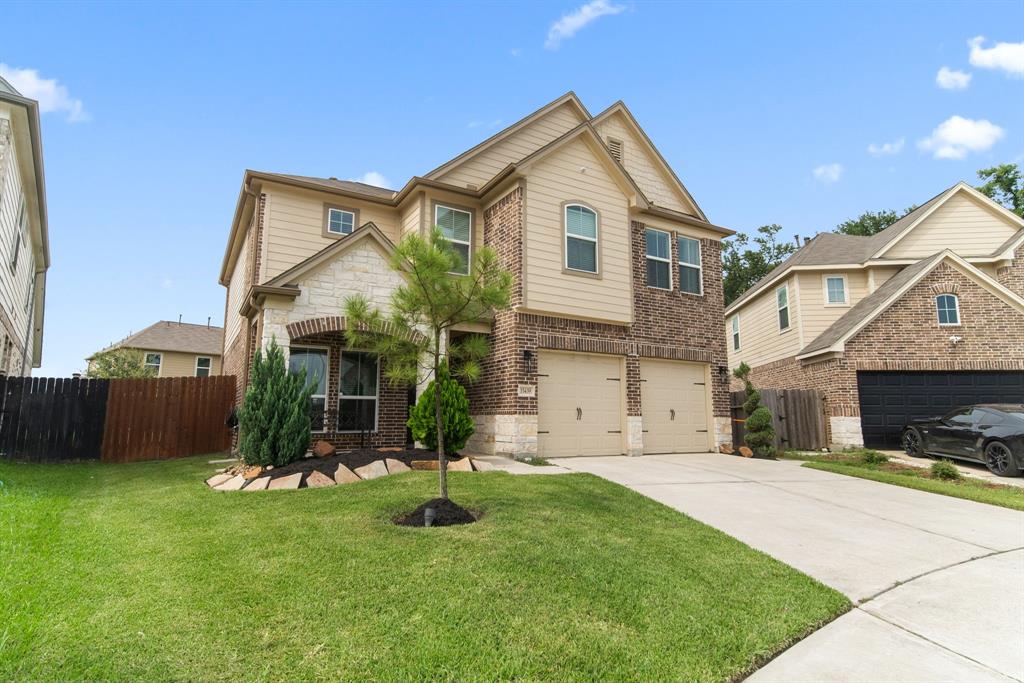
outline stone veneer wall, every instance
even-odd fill
[[[848,342],[842,356],[814,363],[801,362],[792,357],[754,368],[750,377],[758,387],[782,389],[809,388],[824,392],[829,442],[839,446],[863,445],[856,371],[979,371],[1024,370],[1024,314],[1000,300],[975,281],[947,263],[942,263]],[[960,304],[961,326],[938,327],[934,299],[939,293],[956,293]],[[955,346],[948,339],[954,334],[962,338]]]

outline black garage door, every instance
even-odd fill
[[[877,448],[898,447],[902,428],[912,419],[942,415],[959,406],[976,403],[1024,402],[1024,372],[857,372],[863,437],[866,446]]]

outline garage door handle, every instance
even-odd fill
[[[582,417],[582,409],[579,407],[577,407],[577,421],[580,421]]]
[[[621,430],[608,430],[607,433],[621,433]]]
[[[670,420],[673,421],[675,420],[675,411],[674,409],[670,409]]]

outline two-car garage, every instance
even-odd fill
[[[538,354],[538,452],[541,457],[561,457],[581,455],[619,455],[627,452],[627,395],[625,358],[620,356],[542,350]],[[640,402],[641,400],[643,453],[707,452],[710,447],[709,433],[710,399],[707,364],[649,359],[640,359]]]

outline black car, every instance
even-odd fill
[[[907,454],[913,456],[935,455],[984,463],[997,476],[1019,476],[1024,465],[1024,404],[980,404],[958,408],[942,417],[915,420],[903,430],[902,445]]]

